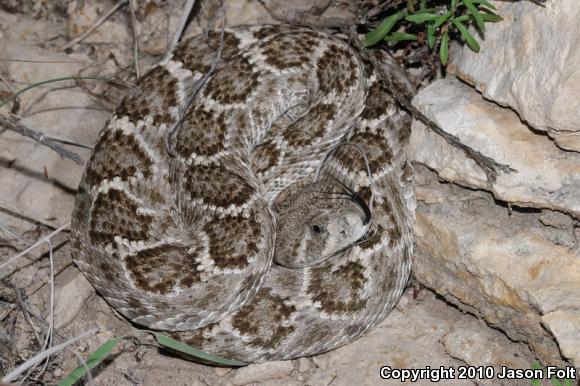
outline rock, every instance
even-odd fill
[[[414,275],[419,281],[462,309],[481,317],[489,324],[504,331],[513,340],[527,342],[544,362],[552,364],[561,363],[560,348],[568,360],[580,363],[577,349],[580,338],[580,314],[576,311],[580,306],[580,257],[578,251],[554,244],[545,235],[545,227],[538,221],[542,213],[510,211],[506,208],[495,204],[491,195],[480,191],[472,191],[448,184],[435,183],[447,198],[444,202],[429,204],[421,203],[418,208],[416,232],[417,251],[414,262]],[[424,192],[422,186],[417,186],[417,196],[419,201],[435,188],[431,184]],[[567,319],[559,320],[556,315],[565,315]],[[425,168],[416,168],[426,174]],[[547,333],[545,326],[553,333]]]
[[[60,328],[68,324],[75,318],[82,308],[84,303],[94,292],[93,288],[83,275],[78,270],[74,269],[59,276],[59,281],[64,280],[69,280],[66,283],[58,286],[55,296],[55,306],[54,310],[55,322],[55,327]]]
[[[559,310],[545,314],[542,318],[543,323],[547,326],[558,341],[563,355],[569,358],[574,358],[574,362],[578,368],[580,364],[580,311],[571,309],[572,310]]]
[[[262,383],[269,380],[281,378],[286,376],[295,369],[291,361],[276,361],[250,365],[237,370],[236,371],[232,381],[234,385],[244,385],[254,383]]]
[[[523,207],[547,208],[571,214],[580,218],[580,154],[566,152],[558,148],[548,137],[536,134],[529,130],[511,110],[502,108],[484,100],[475,90],[453,78],[446,78],[433,83],[421,91],[415,98],[413,104],[448,132],[459,137],[461,141],[500,163],[508,165],[517,170],[517,173],[500,173],[491,190],[496,198]],[[437,171],[443,179],[473,188],[482,189],[489,189],[488,183],[483,172],[476,166],[473,160],[467,158],[461,150],[454,148],[438,135],[426,130],[423,124],[414,122],[410,151],[412,159]]]
[[[487,98],[512,108],[517,111],[522,120],[528,123],[538,130],[545,131],[564,149],[580,151],[580,105],[577,100],[580,93],[580,24],[580,3],[576,0],[547,1],[545,9],[527,1],[497,4],[499,13],[505,20],[497,23],[488,23],[485,40],[481,40],[481,53],[472,52],[467,46],[451,51],[449,72],[457,74],[461,79],[474,85]]]
[[[442,342],[447,352],[451,357],[456,358],[469,365],[474,366],[507,366],[505,367],[524,369],[529,368],[531,364],[527,361],[524,355],[521,351],[507,351],[500,341],[494,340],[490,340],[484,323],[473,318],[462,320],[458,322],[453,330],[443,337]]]

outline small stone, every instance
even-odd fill
[[[330,384],[335,376],[332,374],[327,373],[324,371],[320,369],[316,369],[312,375],[306,382],[305,384],[308,386],[325,386]]]
[[[274,362],[270,362],[255,364],[236,370],[235,374],[232,380],[234,385],[244,385],[252,383],[262,383],[269,380],[281,378],[287,375],[295,369],[291,361],[276,361]]]
[[[328,360],[326,357],[322,356],[318,355],[320,356],[316,356],[312,357],[313,362],[315,363],[317,367],[323,370],[327,369],[328,367]]]
[[[85,301],[94,291],[91,285],[79,271],[75,271],[72,279],[61,287],[57,289],[56,296],[54,313],[55,317],[55,327],[60,328],[71,322],[77,315],[80,311]]]
[[[215,371],[216,375],[220,376],[220,377],[225,375],[231,372],[232,370],[232,368],[226,367],[218,367],[214,368],[214,373]]]
[[[302,357],[304,358],[299,358],[298,363],[298,371],[301,373],[303,373],[307,371],[311,368],[311,362],[309,359]]]
[[[11,152],[5,149],[4,149],[0,151],[0,158],[2,158],[4,162],[8,164],[16,160],[16,159],[15,155]],[[0,34],[0,39],[2,38]]]

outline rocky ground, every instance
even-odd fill
[[[12,131],[0,131],[0,375],[42,350],[44,334],[50,323],[51,288],[54,284],[54,344],[95,328],[99,331],[71,346],[31,373],[25,383],[56,384],[103,342],[113,337],[127,336],[111,356],[91,373],[96,385],[212,384],[274,384],[307,385],[399,384],[398,380],[380,380],[380,367],[405,368],[484,366],[528,368],[536,361],[563,366],[580,360],[580,238],[578,223],[580,212],[580,161],[578,141],[580,110],[572,103],[580,94],[578,69],[580,46],[562,35],[556,48],[542,36],[553,37],[560,30],[577,27],[580,8],[573,0],[561,0],[561,9],[548,2],[546,9],[535,9],[533,4],[501,4],[505,22],[490,30],[478,56],[458,46],[452,50],[451,74],[421,90],[414,104],[450,132],[497,161],[511,165],[518,173],[501,176],[490,186],[473,162],[416,123],[410,152],[416,162],[418,207],[417,248],[413,273],[421,284],[407,290],[394,312],[378,327],[353,344],[323,355],[286,362],[275,362],[232,369],[196,364],[159,349],[150,339],[113,311],[96,293],[72,263],[67,242],[67,227],[82,166]],[[102,80],[72,80],[43,84],[21,95],[17,101],[0,108],[1,114],[16,113],[26,125],[70,144],[63,145],[86,161],[99,131],[136,74],[131,13],[127,2],[77,45],[69,44],[118,3],[109,1],[56,0],[49,2],[29,0],[0,2],[0,100],[32,83],[63,77],[98,77]],[[139,73],[165,53],[179,17],[181,2],[141,1],[135,10]],[[226,1],[226,16],[230,25],[271,21],[269,14],[256,0]],[[199,3],[188,33],[200,32],[217,8],[208,1]],[[531,384],[528,380],[513,381],[454,379],[444,384]],[[9,260],[61,226],[65,228],[10,264]],[[337,16],[347,14],[348,7],[339,6],[329,11]],[[308,1],[284,3],[290,8],[308,5]],[[476,63],[496,69],[492,77]],[[544,68],[529,58],[540,55]],[[497,47],[513,47],[501,56]],[[521,45],[513,35],[524,37]],[[541,82],[525,82],[540,77]],[[424,379],[416,384],[432,384]]]

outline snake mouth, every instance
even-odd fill
[[[363,211],[364,215],[363,225],[366,225],[370,223],[372,215],[370,209],[364,200],[356,192],[352,191],[348,193],[350,193],[351,199],[354,203],[358,204]]]
[[[333,178],[339,185],[343,190],[346,195],[349,196],[351,201],[356,204],[360,207],[364,214],[364,219],[361,225],[367,225],[370,223],[372,216],[371,210],[362,197],[355,191],[338,178],[332,176]]]

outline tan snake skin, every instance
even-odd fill
[[[132,322],[161,331],[210,353],[246,362],[288,359],[321,353],[349,343],[381,321],[395,305],[407,283],[411,262],[415,201],[405,150],[410,132],[410,120],[380,83],[371,65],[344,41],[309,29],[286,26],[257,26],[226,29],[222,38],[219,32],[186,40],[141,79],[136,89],[123,100],[100,134],[81,181],[72,218],[73,254],[78,266],[106,301]],[[386,55],[373,51],[389,71],[396,71]],[[213,65],[222,45],[220,60],[200,89],[200,81]]]

